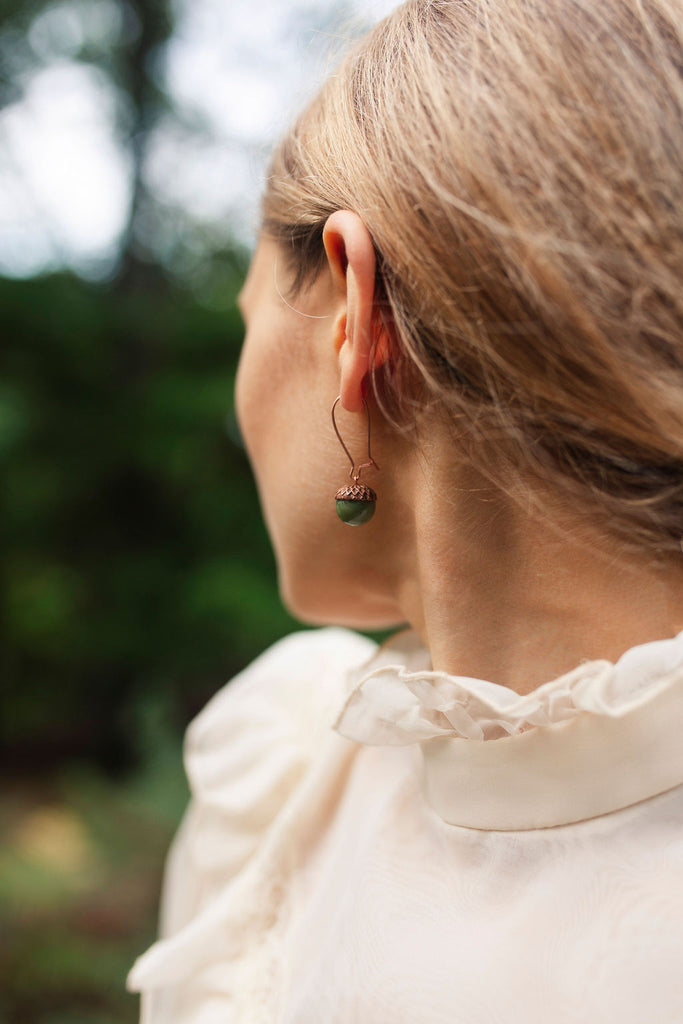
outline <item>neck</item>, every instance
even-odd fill
[[[429,648],[434,669],[499,682],[522,694],[576,667],[583,660],[604,659],[613,661],[635,644],[672,636],[683,628],[683,560],[657,561],[622,549],[597,529],[567,518],[549,520],[541,510],[527,510],[471,473],[460,473],[457,489],[448,485],[433,467],[413,491],[414,539],[399,586],[401,609]]]

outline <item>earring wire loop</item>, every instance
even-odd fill
[[[341,396],[338,396],[333,404],[331,412],[332,421],[335,432],[339,441],[351,464],[351,469],[349,476],[354,482],[358,482],[362,469],[372,466],[379,470],[380,468],[372,456],[371,451],[371,424],[369,411],[366,399],[362,399],[366,414],[367,422],[367,452],[369,461],[361,463],[356,467],[354,460],[342,438],[336,423],[335,414],[336,405],[341,401]]]

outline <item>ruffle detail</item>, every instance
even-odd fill
[[[668,684],[669,677],[683,668],[683,632],[673,639],[649,642],[630,649],[616,663],[600,660],[590,661],[522,696],[509,688],[485,680],[455,676],[429,669],[429,656],[414,633],[405,632],[392,639],[355,677],[353,688],[334,726],[346,738],[368,745],[408,745],[441,736],[479,741],[489,741],[564,722],[582,713],[618,717],[650,699]]]

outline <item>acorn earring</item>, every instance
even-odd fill
[[[367,421],[367,435],[368,461],[361,463],[357,467],[342,438],[338,429],[335,418],[335,409],[341,398],[339,395],[333,404],[331,413],[333,426],[338,439],[351,464],[351,471],[349,475],[354,484],[340,488],[335,495],[336,511],[339,518],[348,525],[355,526],[362,525],[370,521],[374,514],[376,506],[377,496],[373,489],[359,482],[362,469],[372,466],[380,468],[371,455],[370,444],[370,417],[367,401],[363,398]]]

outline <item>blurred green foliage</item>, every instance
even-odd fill
[[[185,725],[211,693],[292,625],[277,596],[273,561],[234,415],[233,386],[242,328],[233,302],[245,271],[245,254],[235,251],[214,262],[212,299],[200,301],[159,273],[122,276],[109,285],[88,284],[66,273],[27,281],[0,280],[0,496],[0,636],[3,716],[0,720],[0,756],[5,782],[0,802],[0,1024],[134,1024],[138,999],[125,993],[124,978],[134,959],[153,939],[162,860],[187,798],[179,746]]]
[[[0,457],[2,496],[1,640],[6,711],[0,726],[4,755],[15,765],[44,767],[63,753],[85,755],[112,769],[136,761],[136,708],[149,695],[163,695],[179,727],[220,683],[291,626],[274,590],[272,561],[247,461],[240,444],[233,408],[233,383],[242,330],[233,300],[244,273],[244,258],[230,253],[222,261],[222,308],[208,308],[168,281],[153,294],[134,288],[95,286],[63,274],[30,281],[0,281],[0,328],[4,340],[0,357]]]
[[[4,783],[0,798],[0,1024],[134,1024],[138,999],[126,994],[123,980],[134,959],[153,939],[162,860],[187,798],[180,749],[184,726],[212,692],[294,624],[279,604],[271,553],[233,410],[233,384],[243,329],[234,304],[248,261],[240,246],[226,246],[179,212],[167,210],[149,190],[142,168],[151,131],[170,106],[158,73],[160,52],[174,29],[175,4],[167,0],[109,0],[120,16],[118,33],[95,45],[88,33],[90,0],[7,0],[0,12],[0,108],[19,99],[30,77],[50,60],[70,59],[96,66],[117,95],[119,141],[132,166],[129,222],[123,229],[112,279],[93,284],[65,271],[25,280],[0,279],[0,761]],[[50,36],[48,49],[33,46],[31,30],[47,11]],[[81,23],[81,47],[76,53],[57,29],[75,19]]]
[[[156,717],[155,757],[136,774],[134,783],[122,786],[84,768],[63,771],[58,778],[10,783],[0,797],[0,1021],[4,1024],[134,1024],[138,1017],[138,999],[125,991],[124,979],[134,959],[155,936],[160,865],[186,796],[176,739],[169,729],[158,731],[160,720]]]

